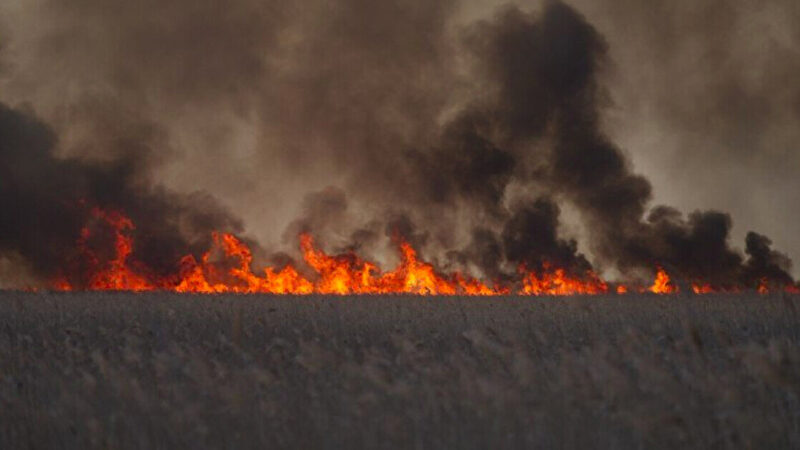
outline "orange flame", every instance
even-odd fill
[[[762,278],[759,280],[759,284],[757,290],[758,294],[764,295],[769,294],[770,290],[768,284],[768,282],[766,278]]]
[[[415,249],[405,241],[398,242],[401,259],[397,269],[381,274],[379,268],[373,263],[360,260],[356,255],[350,254],[335,256],[330,256],[315,248],[311,236],[303,233],[300,238],[303,255],[307,264],[317,272],[319,279],[315,285],[314,292],[326,294],[371,294],[404,293],[423,295],[453,295],[458,293],[468,295],[497,295],[506,291],[492,288],[478,280],[456,273],[449,277],[438,274],[431,264],[419,260]]]
[[[329,255],[315,246],[310,234],[300,234],[300,248],[305,262],[314,274],[308,278],[291,264],[279,270],[269,266],[263,269],[261,275],[252,272],[253,254],[248,246],[231,233],[212,232],[212,247],[198,259],[191,254],[181,258],[176,276],[159,278],[152,275],[135,260],[132,232],[136,229],[131,220],[118,212],[107,212],[95,207],[91,215],[112,230],[114,238],[114,255],[106,264],[90,249],[88,243],[93,234],[89,226],[83,229],[78,240],[78,249],[92,271],[86,276],[85,289],[139,291],[162,290],[186,293],[262,293],[303,295],[310,294],[374,294],[461,295],[488,296],[515,293],[522,295],[538,296],[591,295],[648,291],[659,294],[671,294],[679,291],[664,268],[658,267],[653,284],[647,288],[617,284],[610,290],[609,285],[591,270],[581,277],[571,276],[565,269],[545,264],[541,271],[532,271],[520,266],[521,283],[517,290],[507,286],[493,286],[458,272],[443,275],[431,264],[420,259],[416,249],[403,239],[395,238],[401,262],[392,270],[383,273],[375,263],[362,259],[351,252],[338,255]],[[692,291],[698,294],[721,292],[738,292],[737,288],[718,289],[707,283],[697,281],[691,284]],[[76,290],[67,277],[59,276],[52,281],[51,287],[57,291]],[[800,286],[789,285],[783,288],[786,293],[800,294]],[[761,280],[758,289],[761,294],[769,292],[767,280]]]
[[[716,292],[714,288],[708,283],[703,283],[697,282],[692,284],[692,291],[696,294],[710,294]]]
[[[653,293],[660,294],[670,294],[678,292],[678,288],[671,281],[669,276],[664,269],[659,267],[656,274],[656,277],[652,286],[648,290]]]
[[[308,294],[313,292],[313,287],[311,283],[300,275],[295,269],[289,266],[276,273],[272,268],[266,268],[264,277],[260,277],[251,272],[252,254],[248,247],[231,234],[214,232],[212,236],[214,243],[223,253],[227,260],[233,260],[238,261],[238,265],[232,267],[226,272],[222,272],[214,265],[209,262],[211,251],[205,253],[202,258],[202,262],[198,263],[193,256],[189,255],[184,257],[181,262],[181,278],[174,290],[178,292],[211,293],[223,293],[227,292],[244,293]],[[216,281],[209,281],[210,277]]]
[[[608,293],[608,285],[603,281],[592,271],[588,271],[585,280],[570,277],[566,275],[564,269],[560,268],[553,270],[547,265],[545,265],[544,273],[538,275],[534,272],[529,272],[523,268],[519,269],[524,273],[522,293],[526,295],[551,295],[555,296],[578,295],[593,295]]]
[[[128,259],[133,250],[133,238],[128,234],[136,228],[130,219],[118,212],[107,212],[98,208],[94,208],[91,215],[107,224],[114,230],[114,236],[115,258],[109,262],[108,267],[96,271],[89,280],[88,287],[92,290],[111,290],[144,291],[153,290],[157,287],[149,282],[145,277],[138,274],[128,266]],[[91,236],[90,230],[84,226],[81,232],[81,236],[78,242],[79,248],[93,266],[97,266],[98,262],[97,258],[87,245],[88,240]],[[62,290],[72,290],[70,283],[64,278],[59,278],[56,285]]]

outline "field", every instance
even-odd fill
[[[376,448],[400,449],[577,448],[800,448],[800,298],[783,296],[636,296],[577,298],[478,298],[199,296],[160,294],[43,294],[8,292],[0,294],[0,448],[52,449],[61,448],[229,448],[233,449]]]

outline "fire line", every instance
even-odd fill
[[[184,293],[258,293],[302,295],[309,294],[398,294],[491,296],[513,294],[531,296],[553,296],[640,293],[673,294],[680,290],[663,268],[657,267],[655,279],[650,287],[639,287],[607,282],[590,270],[580,276],[568,274],[565,269],[545,264],[542,270],[535,271],[519,266],[520,283],[518,287],[505,286],[500,283],[488,283],[459,272],[441,273],[431,264],[420,259],[417,250],[408,242],[400,238],[395,239],[401,262],[394,269],[384,272],[374,263],[363,259],[351,252],[332,256],[318,248],[310,234],[300,234],[299,239],[304,262],[315,274],[311,277],[304,276],[292,263],[281,268],[265,267],[258,273],[252,272],[253,256],[251,249],[233,234],[218,232],[212,234],[213,246],[198,259],[189,254],[180,259],[176,275],[163,277],[150,275],[133,260],[134,242],[131,232],[136,228],[129,218],[118,212],[109,212],[94,208],[91,214],[113,231],[114,243],[113,257],[103,265],[87,244],[92,232],[86,226],[76,243],[90,273],[83,275],[84,283],[63,275],[52,281],[50,288],[57,291],[87,290],[92,291],[168,291]],[[707,283],[695,282],[690,287],[692,292],[699,294],[733,291],[716,289]],[[765,283],[757,289],[761,293],[770,292]],[[784,289],[791,293],[799,293],[793,285]]]

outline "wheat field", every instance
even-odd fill
[[[376,448],[399,449],[590,448],[800,448],[800,298],[785,296],[628,296],[565,298],[496,298],[195,296],[171,294],[7,292],[0,294],[0,449],[110,449],[305,449]]]

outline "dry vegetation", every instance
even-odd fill
[[[375,298],[300,298],[108,294],[52,294],[0,293],[0,448],[288,448],[462,448],[800,448],[800,329],[797,317],[800,298],[746,296],[577,298],[573,299]]]

